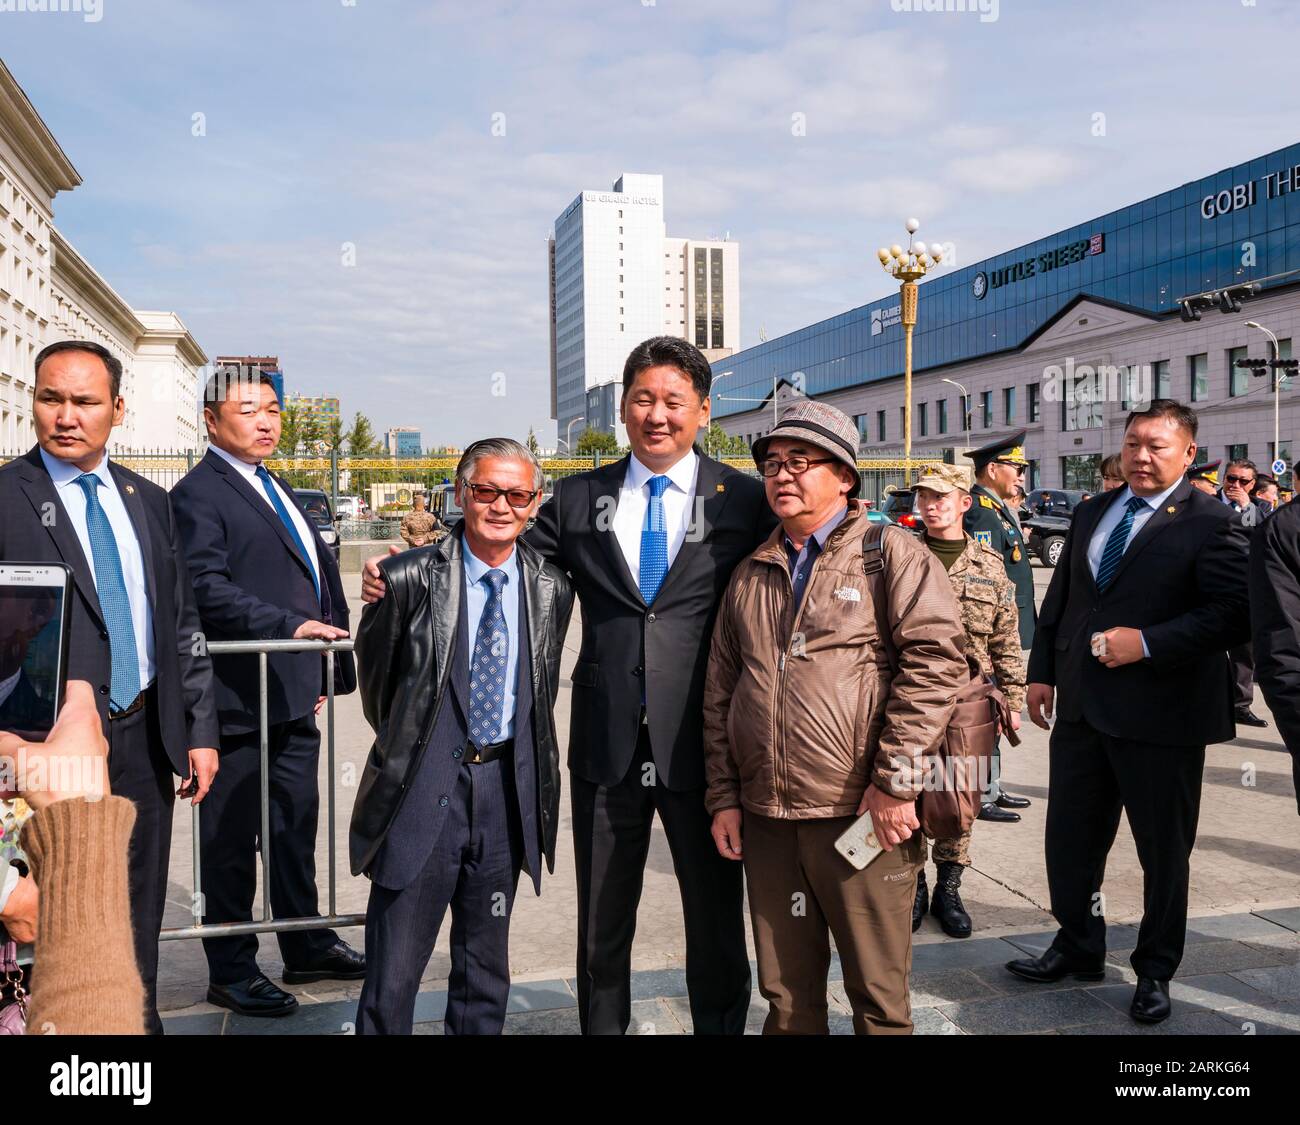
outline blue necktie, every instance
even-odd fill
[[[477,628],[472,657],[470,680],[470,711],[468,719],[470,739],[480,748],[497,742],[502,725],[505,679],[509,649],[509,634],[503,611],[502,589],[508,577],[500,569],[491,569],[479,581],[488,585],[488,594]]]
[[[138,653],[131,609],[116,539],[110,522],[98,500],[97,489],[102,482],[96,474],[84,474],[75,479],[86,496],[86,518],[93,559],[97,593],[110,641],[111,672],[110,701],[115,710],[123,710],[132,704],[141,689]]]
[[[1098,567],[1096,582],[1099,591],[1103,591],[1113,578],[1123,556],[1136,512],[1148,504],[1142,497],[1132,496],[1127,502],[1124,515],[1108,537]]]
[[[646,604],[653,603],[668,571],[668,547],[666,523],[662,495],[670,483],[669,477],[659,475],[649,479],[650,497],[641,537],[639,568],[639,589]]]
[[[258,464],[255,472],[281,521],[288,532],[311,575],[318,602],[321,595],[319,581],[304,543],[268,472],[263,465]]]

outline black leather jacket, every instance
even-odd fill
[[[379,602],[365,607],[355,644],[364,716],[377,734],[361,778],[350,825],[350,866],[354,876],[366,872],[392,823],[418,767],[435,722],[438,707],[451,691],[449,658],[454,645],[463,586],[462,548],[463,523],[439,543],[401,553],[380,564],[388,592]],[[521,540],[516,543],[526,601],[532,670],[533,719],[543,851],[549,869],[553,874],[560,801],[560,768],[553,714],[563,645],[574,599],[568,577]]]

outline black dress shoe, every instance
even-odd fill
[[[263,974],[259,972],[256,976],[240,982],[222,985],[211,983],[207,995],[208,1002],[234,1011],[242,1015],[260,1017],[277,1017],[289,1014],[298,1008],[297,999],[277,986]]]
[[[1029,799],[1012,795],[1002,792],[995,802],[997,806],[1003,809],[1020,809],[1029,807],[1031,803]]]
[[[1235,709],[1234,715],[1235,723],[1255,727],[1266,727],[1268,723],[1253,713],[1249,706]]]
[[[915,933],[920,927],[929,906],[928,890],[925,871],[923,868],[918,876],[917,887],[912,910],[912,932]]]
[[[997,804],[990,802],[982,803],[977,819],[981,820],[1010,823],[1017,822],[1021,819],[1019,814],[999,808]]]
[[[1152,1024],[1161,1022],[1170,1015],[1171,1005],[1168,982],[1146,977],[1139,977],[1130,1009],[1130,1015],[1137,1022]]]
[[[1082,981],[1099,981],[1105,978],[1104,966],[1089,966],[1070,961],[1052,947],[1039,957],[1014,960],[1006,964],[1007,970],[1024,980],[1040,983],[1054,982],[1069,976]]]
[[[284,983],[301,984],[327,979],[350,980],[365,978],[366,964],[365,955],[353,949],[345,942],[339,940],[334,946],[311,961],[292,968],[286,967],[282,974]]]

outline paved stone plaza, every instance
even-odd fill
[[[1188,948],[1172,990],[1174,1015],[1156,1028],[1140,1028],[1126,1014],[1135,978],[1127,960],[1141,912],[1141,870],[1125,823],[1111,855],[1104,889],[1111,947],[1106,981],[1085,987],[1068,981],[1046,986],[1021,983],[1001,967],[1007,960],[1044,949],[1052,935],[1043,853],[1047,776],[1047,734],[1027,724],[1021,747],[1003,753],[1007,788],[1034,801],[1019,825],[976,824],[973,863],[961,890],[976,932],[969,940],[949,940],[929,917],[914,939],[912,1001],[918,1034],[1057,1033],[1224,1034],[1300,1032],[1300,834],[1289,757],[1272,725],[1208,749],[1198,841],[1193,857]],[[578,1025],[573,979],[576,901],[566,793],[563,805],[555,876],[545,877],[540,900],[521,884],[511,929],[512,996],[507,1033],[577,1033]],[[333,1034],[350,1032],[360,985],[331,982],[291,988],[303,1006],[288,1018],[257,1021],[206,1004],[206,963],[197,941],[163,943],[158,1000],[168,1033]],[[673,1035],[691,1030],[684,978],[684,937],[671,860],[664,835],[655,826],[633,954],[633,1032]],[[369,884],[347,874],[347,824],[355,783],[371,741],[357,698],[351,695],[338,702],[339,815],[335,835],[339,867],[338,912],[363,912]],[[167,926],[189,924],[191,840],[188,810],[179,811],[173,843]],[[418,1032],[440,1033],[449,965],[443,937],[430,960],[416,1014]],[[829,995],[832,1032],[851,1032],[851,1019],[835,965]],[[277,982],[281,964],[274,938],[262,936],[260,965]],[[557,716],[561,747],[567,745],[568,683],[561,687]],[[317,875],[324,888],[327,857],[323,804]],[[755,990],[749,1029],[759,1031],[767,1007]],[[358,574],[344,575],[356,621],[360,611]],[[575,616],[566,654],[566,673],[576,656],[578,624]],[[1051,571],[1035,568],[1040,602]],[[359,946],[363,933],[357,928],[342,935]]]

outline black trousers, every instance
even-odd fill
[[[145,1030],[150,1034],[162,1034],[162,1024],[157,1010],[156,991],[160,935],[166,896],[175,794],[178,781],[163,746],[155,685],[147,689],[144,707],[134,713],[108,723],[108,763],[109,785],[112,794],[130,799],[136,807],[136,819],[129,846],[128,872],[134,945],[145,994]]]
[[[1049,798],[1046,827],[1046,859],[1052,911],[1061,928],[1052,945],[1069,959],[1100,965],[1106,952],[1103,900],[1099,897],[1107,857],[1116,834],[1122,809],[1127,816],[1144,874],[1144,913],[1131,963],[1137,974],[1167,982],[1178,968],[1185,944],[1190,856],[1197,832],[1205,746],[1165,746],[1114,738],[1097,731],[1085,722],[1070,722],[1057,718],[1051,734]]]
[[[1249,642],[1229,649],[1228,653],[1232,667],[1234,683],[1234,708],[1251,708],[1254,698],[1254,689],[1253,685],[1254,665],[1253,648]]]
[[[255,731],[221,736],[220,770],[200,809],[201,864],[205,923],[252,920],[261,832],[260,735]],[[313,715],[269,726],[269,792],[271,840],[270,900],[275,918],[308,917],[319,914],[315,870],[315,853],[319,807],[318,768],[320,735]],[[258,974],[256,934],[203,940],[212,983],[225,985],[246,980]],[[333,930],[321,929],[276,934],[283,960],[288,969],[304,965],[339,941]]]
[[[571,773],[578,898],[577,984],[580,1021],[584,1034],[624,1034],[630,1022],[630,966],[636,919],[654,816],[657,810],[667,837],[681,894],[686,934],[686,977],[694,1030],[700,1034],[743,1034],[751,995],[751,977],[743,924],[743,865],[720,857],[710,835],[712,819],[705,809],[703,788],[674,793],[655,781],[647,728],[642,725],[631,768],[618,786],[603,787]]]
[[[508,756],[488,763],[462,765],[448,808],[449,817],[419,877],[401,890],[372,884],[366,919],[367,974],[358,1004],[357,1034],[411,1034],[417,992],[448,908],[451,912],[451,966],[444,1028],[445,1034],[474,1035],[502,1033],[510,987],[508,930],[524,853],[512,759]]]

